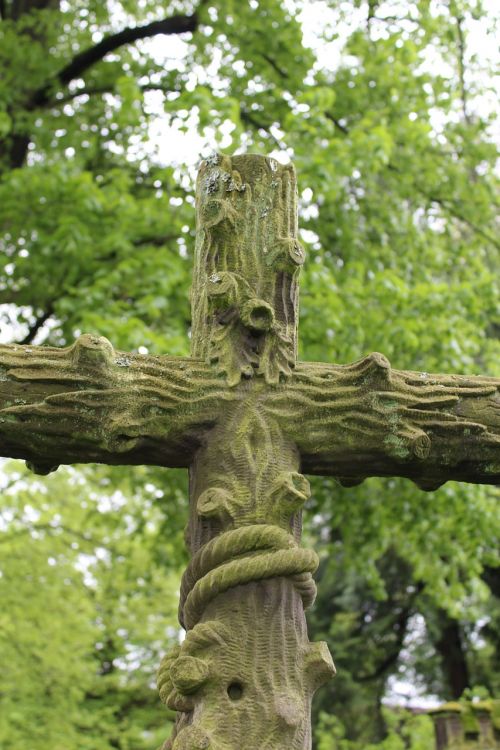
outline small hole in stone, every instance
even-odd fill
[[[243,686],[238,682],[233,682],[228,686],[227,691],[228,695],[231,700],[236,701],[240,700],[243,694]]]

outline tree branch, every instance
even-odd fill
[[[458,55],[457,55],[462,109],[464,120],[469,126],[471,123],[471,119],[467,107],[467,93],[465,81],[465,37],[463,27],[464,18],[458,15],[456,18],[458,45]]]
[[[486,566],[483,571],[482,576],[483,581],[487,584],[490,589],[491,593],[496,597],[500,599],[500,567]]]
[[[29,103],[29,109],[46,106],[51,101],[51,93],[54,83],[66,85],[83,75],[88,69],[101,60],[108,54],[125,45],[130,44],[138,40],[152,37],[160,34],[169,35],[187,33],[192,33],[196,30],[198,23],[197,13],[190,15],[177,15],[142,26],[128,28],[114,34],[108,35],[97,44],[78,54],[63,68],[57,74],[54,82],[46,85],[34,92]]]
[[[34,532],[42,531],[47,532],[55,532],[59,530],[68,535],[75,537],[79,539],[87,544],[103,546],[106,544],[102,542],[95,540],[90,536],[86,536],[85,533],[72,529],[64,525],[53,526],[48,523],[37,524],[29,525],[14,531],[9,534],[0,535],[0,544],[8,543],[26,534],[30,534]]]
[[[394,617],[391,625],[386,628],[388,632],[390,628],[396,635],[396,641],[389,653],[375,668],[372,672],[363,674],[356,674],[356,680],[360,682],[369,682],[383,677],[392,666],[397,662],[404,644],[409,620],[413,613],[415,599],[421,594],[425,586],[423,582],[418,582],[407,603]]]
[[[371,23],[375,16],[376,11],[378,6],[378,0],[368,0],[368,7],[367,20],[366,24],[368,35],[370,35],[371,31]]]
[[[336,127],[342,132],[346,135],[348,135],[349,131],[347,127],[341,124],[339,120],[336,118],[330,113],[326,111],[324,113],[326,118],[333,122]]]
[[[53,93],[57,85],[66,85],[84,74],[86,70],[101,60],[107,55],[120,47],[138,40],[155,36],[161,34],[169,35],[189,32],[193,33],[198,25],[198,16],[196,12],[191,15],[178,15],[142,26],[126,29],[106,37],[102,41],[90,48],[78,54],[48,82],[31,94],[25,106],[28,111],[47,106],[53,102]],[[24,131],[12,135],[8,143],[8,159],[11,168],[20,168],[24,163],[30,141],[30,135]],[[198,10],[205,4],[205,0],[201,0]]]
[[[244,122],[248,123],[257,130],[263,130],[275,144],[280,151],[286,148],[284,144],[272,133],[270,129],[271,125],[267,125],[256,120],[254,116],[247,111],[240,107],[240,119]]]
[[[280,77],[285,80],[289,78],[288,73],[282,68],[278,64],[271,56],[263,52],[261,56],[262,56],[269,64]]]
[[[70,102],[82,96],[90,96],[102,94],[115,94],[114,90],[108,86],[89,88],[78,89],[77,91],[69,92],[63,96],[57,98],[48,102],[46,106],[56,106]],[[139,87],[140,90],[144,92],[153,91],[161,91],[165,93],[172,93],[177,90],[162,86],[159,84],[146,84]]]
[[[457,202],[430,193],[417,182],[412,183],[416,190],[431,203],[436,203],[451,216],[467,225],[471,230],[496,247],[500,249],[500,242],[493,236],[471,221],[465,216],[455,207],[449,204]],[[387,166],[389,170],[400,174],[401,170],[390,162]]]
[[[462,696],[465,689],[471,687],[470,675],[467,662],[466,647],[459,622],[453,618],[444,610],[437,608],[434,615],[437,620],[439,632],[432,639],[435,648],[440,657],[444,677],[449,690],[450,699],[457,700]]]
[[[145,237],[138,239],[134,240],[132,244],[136,247],[139,247],[147,245],[152,245],[158,247],[164,247],[167,243],[178,239],[180,235],[174,234],[170,235],[158,236]]]
[[[457,208],[451,205],[452,201],[427,193],[429,192],[417,183],[414,184],[415,189],[431,203],[436,203],[442,207],[449,215],[467,225],[471,230],[496,247],[500,249],[500,244],[495,237],[474,223],[460,212]],[[334,123],[337,128],[346,135],[349,135],[350,131],[347,127],[343,126],[338,119],[334,118],[332,114],[325,111],[325,117]],[[401,171],[394,163],[388,163],[387,168],[392,171],[400,175]]]
[[[471,230],[496,247],[500,250],[500,242],[493,236],[471,221],[456,208],[450,205],[452,201],[428,193],[416,183],[414,183],[416,190],[426,197],[431,202],[436,203],[439,205],[453,217],[467,225]]]
[[[26,345],[32,343],[36,335],[40,329],[54,313],[54,310],[51,304],[50,304],[47,310],[39,317],[35,321],[30,327],[27,334],[24,338],[20,343],[22,345]]]

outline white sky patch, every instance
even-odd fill
[[[392,675],[388,680],[383,703],[390,705],[402,705],[407,707],[429,709],[436,707],[442,703],[438,696],[427,694],[418,684],[418,678],[411,666],[411,656],[413,648],[426,637],[426,625],[422,614],[415,614],[410,620],[406,637],[399,657],[400,665],[399,674]]]

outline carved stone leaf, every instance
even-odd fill
[[[280,379],[280,375],[287,377],[291,375],[295,363],[295,359],[293,355],[293,345],[291,340],[283,329],[276,327],[274,330],[269,332],[265,337],[259,359],[259,365],[258,374],[263,375],[267,383],[272,384],[277,384]]]
[[[225,374],[228,386],[236,386],[240,381],[242,376],[251,377],[254,372],[254,368],[258,363],[258,355],[244,344],[245,330],[237,318],[235,318],[226,324],[212,330],[212,335],[210,343],[210,360],[216,364],[218,371]]]

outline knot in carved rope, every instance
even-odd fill
[[[289,577],[301,596],[305,608],[311,606],[315,599],[316,587],[312,575],[318,565],[318,557],[314,551],[300,548],[292,536],[282,529],[272,525],[256,524],[225,532],[211,540],[200,549],[193,557],[183,576],[180,597],[179,618],[183,626],[188,630],[194,627],[199,621],[207,604],[219,594],[239,585],[261,580],[278,577]]]

